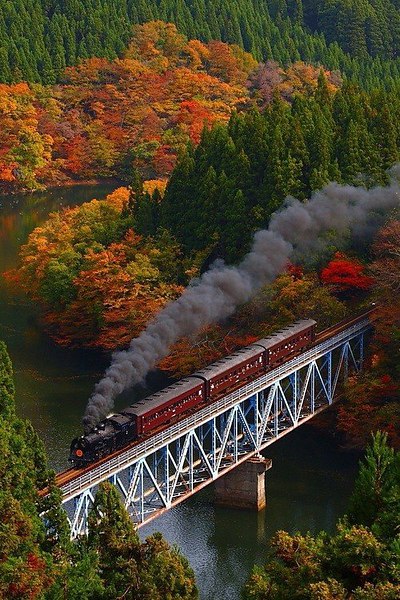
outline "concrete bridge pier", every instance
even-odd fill
[[[265,474],[272,466],[272,460],[264,458],[260,455],[253,457],[237,466],[226,474],[216,480],[215,485],[215,504],[219,506],[260,511],[266,507],[266,479]]]

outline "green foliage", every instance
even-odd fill
[[[15,391],[13,379],[12,365],[4,342],[0,341],[0,415],[5,419],[10,418],[14,416],[14,395]]]
[[[120,499],[116,490],[112,485],[106,482],[100,485],[89,521],[89,534],[87,544],[89,549],[97,553],[99,564],[99,568],[105,589],[101,598],[112,600],[120,596],[133,600],[145,600],[149,598],[153,600],[193,600],[198,597],[193,572],[186,561],[177,550],[169,547],[160,534],[155,534],[141,544],[134,526]]]
[[[198,596],[193,573],[187,562],[175,548],[170,548],[160,534],[153,535],[144,542],[140,542],[134,525],[122,504],[115,489],[108,482],[100,486],[90,518],[88,538],[74,544],[70,540],[70,532],[66,515],[61,506],[61,491],[55,486],[54,475],[47,470],[47,461],[43,445],[30,424],[19,419],[15,414],[11,363],[4,344],[0,343],[0,598],[26,600],[37,598],[41,600],[58,600],[63,597],[72,600],[114,600],[119,597],[134,600],[195,600]],[[47,488],[48,494],[39,498],[38,491]]]
[[[46,536],[44,525],[39,515],[37,491],[47,484],[49,473],[47,469],[47,462],[43,446],[28,422],[24,422],[16,416],[14,404],[14,390],[11,364],[4,343],[0,342],[0,523],[0,598],[27,598],[36,597],[52,580],[52,569],[43,552],[41,545]]]
[[[340,182],[368,186],[387,183],[387,171],[399,157],[400,143],[400,131],[396,124],[400,116],[400,105],[397,94],[389,92],[365,93],[354,85],[346,84],[332,96],[327,92],[325,79],[321,76],[315,93],[308,97],[297,95],[291,105],[275,95],[262,114],[255,110],[242,114],[233,115],[227,127],[219,124],[204,132],[197,148],[190,146],[178,162],[169,182],[160,209],[160,217],[154,216],[158,205],[147,206],[147,215],[152,210],[151,223],[158,222],[170,230],[182,245],[186,253],[206,248],[212,249],[212,256],[221,256],[230,262],[238,260],[247,250],[253,230],[266,225],[272,213],[281,206],[287,195],[304,199],[332,179]]]
[[[380,535],[392,540],[395,535],[400,535],[400,452],[395,453],[387,444],[387,434],[377,432],[367,450],[364,459],[361,463],[358,476],[356,480],[349,508],[349,521],[355,524],[361,523],[370,527]]]
[[[397,0],[325,0],[317,3],[313,0],[286,0],[267,2],[256,0],[187,0],[175,1],[145,0],[76,0],[72,3],[61,0],[15,0],[0,3],[0,38],[2,42],[0,53],[0,82],[17,82],[23,80],[53,84],[66,66],[75,64],[81,59],[96,56],[111,59],[121,55],[128,45],[132,24],[158,19],[175,23],[182,34],[205,41],[216,39],[239,45],[259,59],[273,59],[285,65],[300,59],[316,64],[324,64],[328,69],[340,70],[350,78],[369,88],[385,84],[391,87],[400,74],[398,51],[400,35],[400,19]]]

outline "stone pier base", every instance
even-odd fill
[[[216,480],[215,485],[215,503],[220,506],[224,506],[233,508],[248,509],[259,511],[266,507],[266,487],[265,474],[268,469],[272,467],[272,459],[265,459],[261,456],[256,456],[251,458],[230,471],[225,475]]]

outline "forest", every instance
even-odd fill
[[[0,9],[0,37],[3,42],[0,51],[0,82],[7,83],[26,81],[53,84],[60,78],[66,66],[76,65],[82,58],[99,57],[113,60],[123,54],[129,43],[132,25],[154,20],[161,20],[175,23],[181,33],[204,42],[218,40],[237,45],[252,53],[257,60],[276,60],[282,67],[299,60],[316,65],[322,65],[331,70],[338,70],[367,88],[398,85],[400,70],[399,50],[400,38],[400,21],[398,0],[292,0],[67,0],[14,0],[1,3]]]
[[[369,92],[328,72],[299,62],[284,69],[276,62],[258,63],[242,49],[219,42],[204,44],[181,36],[173,25],[155,22],[137,27],[125,58],[109,62],[105,59],[90,59],[65,71],[65,82],[53,88],[12,84],[4,97],[13,112],[2,112],[9,131],[10,155],[19,161],[17,178],[33,181],[40,173],[72,173],[86,177],[119,175],[127,183],[104,200],[91,202],[53,215],[33,233],[21,251],[20,268],[6,275],[10,285],[26,291],[42,308],[44,326],[59,344],[112,350],[125,346],[167,302],[178,297],[188,282],[208,268],[216,258],[236,264],[248,250],[254,231],[267,225],[272,214],[284,205],[287,195],[304,201],[331,180],[364,187],[387,184],[400,150],[400,105],[397,93],[381,89]],[[182,340],[161,366],[175,376],[185,375],[215,359],[302,316],[315,317],[324,328],[380,294],[380,279],[371,272],[378,257],[370,240],[359,246],[332,238],[328,251],[309,257],[305,265],[288,265],[287,272],[227,323],[211,327],[196,340]],[[35,155],[29,142],[22,144],[20,134],[36,123],[34,147],[38,148],[39,172],[35,172]],[[356,397],[355,393],[355,416],[345,432],[363,444],[368,431],[358,432]],[[381,405],[388,394],[397,395],[398,379],[381,387]],[[4,153],[3,180],[15,177]],[[393,415],[388,407],[380,425],[386,431]],[[46,109],[38,110],[31,93],[39,94]],[[397,426],[390,432],[392,444],[399,441]],[[51,140],[56,149],[46,151],[45,140]],[[12,88],[21,94],[18,103]],[[29,124],[21,126],[21,114]]]
[[[39,189],[45,185],[58,185],[71,181],[116,177],[130,183],[137,167],[145,178],[166,177],[172,170],[177,154],[190,140],[198,142],[204,122],[226,121],[233,110],[249,102],[249,92],[245,84],[249,73],[258,65],[253,58],[239,48],[216,42],[205,45],[195,40],[189,41],[176,30],[175,26],[159,22],[153,22],[136,28],[134,36],[123,58],[111,61],[99,58],[90,59],[66,70],[60,85],[49,87],[19,83],[10,85],[0,84],[0,126],[3,133],[0,145],[0,187],[5,191]]]
[[[204,126],[227,122],[234,111],[241,113],[253,107],[263,109],[274,93],[289,102],[298,94],[308,95],[316,89],[321,70],[299,61],[283,69],[274,61],[258,64],[253,57],[236,46],[215,41],[204,44],[197,40],[189,40],[178,32],[174,25],[158,22],[151,22],[135,28],[134,35],[123,57],[112,61],[96,58],[84,60],[78,66],[66,69],[59,84],[51,87],[21,83],[0,86],[0,124],[3,134],[0,143],[0,192],[32,190],[74,182],[113,178],[131,185],[138,174],[146,180],[165,180],[171,173],[178,155],[182,153],[189,142],[198,143]],[[324,70],[328,92],[338,89],[342,82],[340,75]]]

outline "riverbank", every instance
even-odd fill
[[[72,188],[99,187],[106,187],[115,188],[124,185],[122,181],[115,178],[92,178],[79,180],[67,179],[56,183],[54,182],[44,183],[42,188],[34,189],[28,189],[13,187],[6,189],[3,184],[0,188],[0,203],[10,197],[24,197],[37,194],[44,194],[47,192],[52,192],[61,191],[64,189]]]

